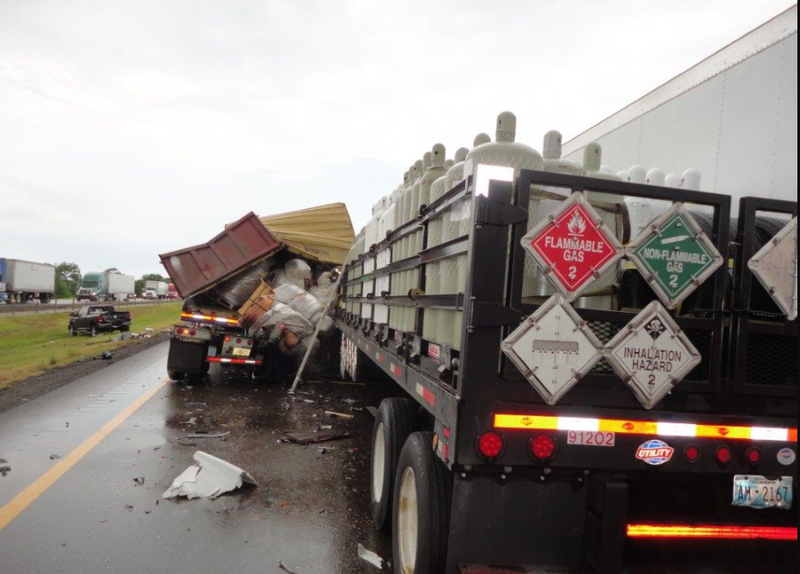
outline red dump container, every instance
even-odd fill
[[[281,249],[282,243],[272,235],[254,213],[250,212],[207,243],[160,255],[160,259],[181,297],[185,299],[204,291],[225,280],[254,263],[271,255]]]

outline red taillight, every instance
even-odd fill
[[[237,344],[241,344],[242,340],[241,338],[237,338],[236,341]]]
[[[531,439],[530,445],[531,452],[536,459],[544,462],[549,460],[554,456],[557,446],[555,438],[553,436],[545,434],[540,434]]]
[[[177,328],[176,331],[176,333],[180,335],[184,333],[184,329],[182,328]]]
[[[189,332],[189,334],[193,336],[196,335],[196,331],[195,329],[191,329]]]
[[[755,465],[761,462],[762,457],[762,453],[760,448],[756,447],[750,447],[746,452],[746,456],[747,460],[751,465]]]
[[[224,340],[225,342],[229,342],[231,341],[231,337],[229,336],[225,336]]]
[[[693,463],[700,459],[700,451],[698,447],[693,445],[685,447],[684,454],[685,458],[688,462]]]
[[[97,319],[98,323],[102,323],[104,322],[104,318],[101,314]]]
[[[706,525],[666,525],[632,524],[627,526],[627,537],[632,538],[673,539],[707,539],[730,540],[772,540],[797,541],[797,527],[726,526]]]
[[[730,463],[733,458],[733,452],[729,447],[725,446],[720,446],[715,452],[715,457],[717,461],[720,465],[726,465]]]
[[[501,456],[505,449],[505,443],[503,437],[497,433],[492,431],[489,431],[479,436],[477,445],[480,455],[485,459],[491,461],[495,460]]]
[[[247,343],[248,346],[252,346],[253,344],[253,340],[248,340]]]

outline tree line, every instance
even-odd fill
[[[70,262],[61,262],[54,265],[56,269],[55,284],[55,294],[56,298],[70,299],[75,297],[80,286],[82,278],[82,273],[80,268],[76,263]],[[143,295],[145,282],[151,280],[170,282],[170,279],[157,273],[148,273],[135,280],[135,295],[140,298]]]

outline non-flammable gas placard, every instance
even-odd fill
[[[589,372],[602,357],[602,344],[562,295],[556,294],[520,325],[502,344],[502,350],[523,374],[547,403],[553,406],[584,376]]]
[[[752,272],[770,294],[780,308],[792,322],[797,318],[798,270],[797,218],[793,218],[791,222],[769,242],[749,261],[748,265]]]
[[[681,203],[676,203],[670,210],[658,218],[635,240],[627,248],[626,255],[636,266],[667,307],[673,309],[714,273],[724,262],[723,257],[693,217]]]
[[[701,355],[667,311],[657,300],[649,305],[625,328],[616,335],[606,346],[606,357],[620,376],[632,390],[643,406],[648,409],[652,409],[682,380],[701,362]]]
[[[569,301],[573,301],[622,257],[623,249],[616,237],[604,224],[603,220],[580,192],[575,192],[545,219],[532,229],[521,241],[523,247],[534,259],[557,290],[566,296]]]

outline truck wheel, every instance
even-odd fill
[[[90,332],[91,337],[96,337],[98,333],[95,325],[92,325]]]
[[[120,332],[129,332],[130,330],[130,326],[124,326],[120,327]]]
[[[394,482],[401,451],[409,436],[416,430],[417,424],[416,406],[412,401],[400,398],[392,398],[381,401],[374,427],[371,460],[372,464],[371,483],[371,509],[374,527],[379,530],[386,530],[391,524],[392,496],[394,491]]]
[[[74,328],[72,324],[71,323],[68,327],[68,331],[71,336],[77,336],[78,334],[77,330]]]
[[[168,371],[168,376],[171,380],[178,381],[182,380],[186,377],[186,373],[181,372],[177,371]]]
[[[432,433],[418,431],[410,436],[401,453],[394,492],[393,543],[394,568],[396,574],[440,574],[445,571],[446,563],[452,485],[449,471],[435,455],[432,445]]]

